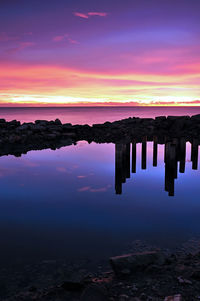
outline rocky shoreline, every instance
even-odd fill
[[[27,265],[23,273],[23,277],[21,280],[18,273],[13,275],[15,285],[25,286],[13,294],[8,294],[6,298],[0,298],[4,301],[31,301],[35,300],[42,301],[62,301],[66,300],[73,301],[171,301],[195,301],[200,300],[200,262],[199,241],[196,241],[197,249],[189,252],[184,249],[176,252],[170,252],[166,250],[160,250],[153,247],[147,246],[136,240],[136,244],[131,253],[113,257],[110,258],[110,269],[101,266],[101,269],[97,271],[88,271],[87,266],[87,262],[73,264],[69,262],[44,261],[36,265]],[[10,280],[10,286],[14,285]],[[135,252],[138,248],[139,252]]]
[[[161,116],[154,118],[142,118],[134,117],[113,122],[106,122],[103,124],[95,124],[91,126],[87,125],[73,125],[69,123],[62,124],[60,120],[56,119],[55,121],[37,120],[33,123],[25,123],[21,124],[20,121],[13,120],[8,122],[4,119],[0,119],[0,156],[11,154],[18,156],[31,150],[39,150],[47,148],[55,149],[64,146],[74,144],[78,141],[85,140],[89,142],[104,143],[119,143],[122,141],[125,143],[131,143],[135,138],[136,142],[141,142],[144,137],[151,142],[156,135],[159,144],[165,143],[168,139],[184,137],[188,141],[195,139],[197,144],[200,144],[200,115],[195,115],[193,116]]]

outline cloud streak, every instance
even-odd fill
[[[59,42],[66,41],[70,43],[71,44],[79,44],[79,42],[71,38],[69,34],[66,34],[62,35],[58,35],[54,37],[53,36],[53,41],[55,42]]]
[[[11,48],[6,50],[6,53],[9,54],[14,54],[20,51],[26,49],[24,48],[28,48],[31,47],[35,45],[35,43],[31,42],[20,42],[18,46],[18,47]]]
[[[108,14],[105,12],[92,12],[84,13],[78,12],[74,12],[74,14],[77,18],[78,17],[85,19],[89,19],[87,18],[95,16],[102,17],[106,17]]]

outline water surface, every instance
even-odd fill
[[[4,118],[9,121],[16,119],[22,122],[31,122],[37,119],[48,120],[54,120],[58,118],[64,123],[68,122],[74,124],[87,124],[102,123],[107,121],[111,121],[110,122],[130,117],[151,117],[153,118],[160,115],[191,115],[200,114],[200,107],[72,107],[68,108],[64,107],[50,108],[52,107],[38,108],[20,108],[11,108],[0,108],[0,118]]]
[[[144,240],[150,243],[169,248],[180,244],[193,236],[198,236],[200,232],[200,207],[199,196],[200,192],[198,162],[194,170],[194,165],[191,161],[191,145],[187,142],[184,174],[179,172],[179,164],[177,177],[174,181],[174,196],[169,198],[169,194],[165,189],[165,178],[164,145],[158,145],[157,156],[157,166],[153,166],[153,142],[147,142],[146,165],[144,170],[141,157],[142,149],[141,143],[136,145],[136,173],[131,172],[132,163],[130,158],[130,176],[122,186],[122,194],[116,194],[116,146],[112,144],[95,144],[82,141],[75,145],[64,147],[58,150],[32,151],[18,158],[11,156],[0,157],[0,187],[1,191],[0,204],[1,264],[5,265],[19,261],[33,261],[63,258],[69,258],[75,261],[81,258],[99,259],[108,257],[122,252],[130,242],[137,239]]]

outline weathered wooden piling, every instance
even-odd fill
[[[153,139],[153,166],[156,167],[157,165],[157,155],[158,145],[158,141],[157,137],[154,136]]]
[[[143,137],[142,142],[142,169],[146,169],[146,163],[147,149],[147,137],[145,137],[147,136]]]
[[[193,170],[197,170],[198,166],[198,143],[197,139],[193,138],[192,140],[191,147],[191,154],[192,168]]]
[[[133,140],[132,145],[132,173],[136,173],[136,140]]]
[[[186,150],[186,142],[185,138],[180,138],[180,142],[179,146],[180,145],[179,149],[180,153],[180,162],[179,171],[180,173],[184,173],[185,171],[185,166]]]
[[[126,145],[126,178],[130,178],[130,143],[129,143],[127,144]]]
[[[122,192],[122,174],[123,162],[122,158],[123,146],[122,144],[115,144],[115,188],[116,194],[121,194]]]

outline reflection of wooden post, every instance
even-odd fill
[[[170,197],[174,195],[174,180],[177,174],[177,169],[176,150],[176,145],[169,142],[167,142],[165,148],[165,190],[168,191]]]
[[[157,137],[154,137],[153,140],[153,166],[155,166],[156,168],[157,164],[157,152],[158,146],[157,141]]]
[[[147,137],[144,137],[142,140],[142,169],[146,169],[146,160],[147,146]]]
[[[116,194],[121,194],[122,192],[122,144],[115,144],[115,188]]]
[[[193,139],[192,141],[191,150],[191,157],[192,165],[192,169],[197,170],[198,166],[198,143],[197,139]]]
[[[136,173],[136,142],[135,139],[132,143],[132,173]]]
[[[126,144],[122,144],[122,183],[125,183],[126,181]]]
[[[181,138],[180,141],[180,162],[179,171],[180,173],[184,173],[185,171],[185,165],[186,149],[186,142],[185,138]]]
[[[126,145],[126,178],[130,178],[130,143],[129,143],[127,144]]]

